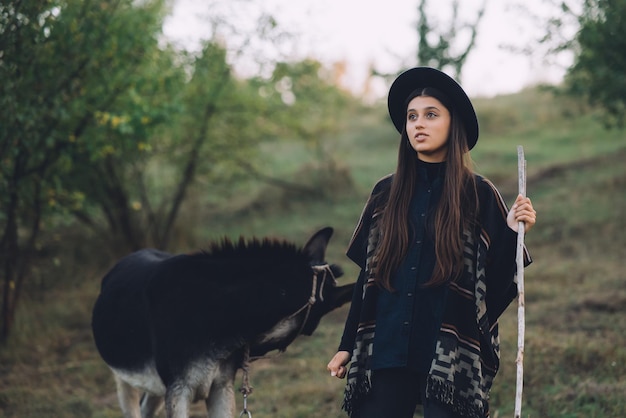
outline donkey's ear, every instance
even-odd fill
[[[304,246],[303,251],[310,256],[312,262],[323,262],[325,258],[325,254],[326,248],[331,237],[333,233],[333,228],[329,227],[325,227],[314,234],[308,241]]]

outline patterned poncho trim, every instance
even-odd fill
[[[489,417],[488,397],[493,381],[499,367],[500,353],[497,316],[490,321],[487,313],[486,286],[486,273],[487,255],[490,244],[489,236],[483,228],[472,232],[464,231],[464,271],[459,279],[449,284],[448,296],[426,385],[426,398],[447,405],[456,413],[467,417],[480,418]],[[374,252],[381,235],[379,225],[380,213],[373,213],[369,227],[365,270],[367,274],[363,287],[361,310],[342,407],[350,415],[357,412],[362,398],[370,391],[372,370],[370,366],[376,325],[376,308],[378,289],[372,274],[376,262]],[[504,209],[505,205],[497,190],[490,184]],[[509,296],[509,300],[503,301],[506,307],[514,298]]]

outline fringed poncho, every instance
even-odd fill
[[[449,406],[457,413],[465,417],[482,418],[489,416],[488,397],[493,380],[498,370],[500,354],[497,319],[517,295],[515,255],[499,244],[515,233],[506,224],[507,208],[501,196],[493,184],[480,176],[476,176],[479,205],[478,225],[474,231],[464,231],[464,248],[465,270],[460,278],[448,284],[448,294],[427,379],[426,397]],[[347,254],[362,270],[352,304],[340,350],[347,349],[347,343],[352,346],[352,355],[342,408],[350,415],[359,408],[362,397],[368,393],[371,383],[371,364],[376,328],[376,309],[378,288],[371,273],[376,262],[373,255],[380,238],[379,219],[381,203],[379,199],[386,196],[392,180],[392,175],[380,180],[372,192],[353,235]],[[358,327],[354,330],[349,330],[350,317],[358,316]],[[525,265],[532,262],[525,248]],[[495,271],[499,274],[489,274]]]

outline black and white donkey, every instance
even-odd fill
[[[120,405],[125,418],[146,418],[155,416],[165,404],[167,418],[187,418],[191,402],[205,400],[209,418],[232,418],[235,413],[234,380],[238,369],[242,368],[248,357],[261,356],[273,350],[284,350],[300,334],[311,335],[324,315],[350,301],[354,284],[338,286],[335,278],[342,274],[340,268],[324,261],[327,244],[333,232],[332,228],[324,228],[313,235],[302,249],[290,243],[267,239],[213,244],[208,251],[187,255],[174,255],[151,249],[144,249],[121,259],[103,278],[100,293],[93,309],[92,328],[96,346],[103,359],[114,373]]]

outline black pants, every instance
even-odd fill
[[[425,393],[426,375],[417,373],[403,368],[386,369],[374,370],[372,374],[372,386],[369,393],[363,400],[359,408],[359,412],[351,414],[351,418],[413,418],[419,400],[423,403],[424,418],[462,418],[443,405],[433,401],[425,401]]]

